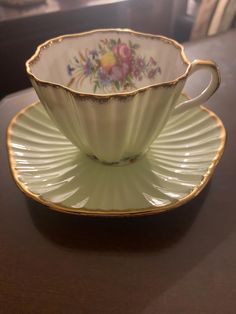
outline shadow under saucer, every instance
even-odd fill
[[[120,251],[127,251],[135,253],[140,253],[148,251],[157,251],[173,245],[188,231],[195,219],[208,193],[210,186],[208,185],[200,195],[190,202],[172,211],[170,211],[154,216],[146,216],[129,218],[125,217],[90,217],[69,215],[50,210],[42,205],[28,198],[26,199],[31,218],[38,231],[47,239],[61,246],[76,250],[108,251],[113,252]]]

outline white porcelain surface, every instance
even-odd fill
[[[156,213],[179,206],[196,196],[205,185],[211,176],[223,152],[225,141],[225,130],[219,118],[210,111],[202,107],[192,108],[181,114],[173,113],[160,135],[153,143],[150,149],[143,157],[131,164],[122,166],[105,165],[97,161],[92,160],[84,154],[61,134],[54,123],[50,119],[41,103],[37,103],[28,107],[13,119],[8,131],[8,146],[11,168],[15,179],[18,185],[27,195],[48,206],[57,210],[72,213],[98,215],[127,215]],[[178,102],[185,101],[186,97],[182,95]]]
[[[66,37],[62,36],[63,40],[53,42],[45,48],[41,50],[40,58],[30,65],[32,73],[41,80],[51,82],[65,86],[68,86],[79,92],[84,93],[96,94],[117,93],[128,91],[133,91],[146,86],[175,80],[180,76],[184,74],[188,67],[188,64],[181,55],[181,45],[177,46],[162,38],[128,31],[116,30],[104,30]],[[127,85],[121,84],[128,74],[130,79],[126,81]],[[98,85],[96,91],[94,91],[94,81],[98,81]],[[119,82],[120,86],[115,85],[115,82]]]
[[[33,57],[27,63],[27,70],[33,85],[42,103],[50,116],[64,135],[75,145],[88,155],[94,156],[101,161],[108,163],[120,162],[139,155],[146,151],[167,122],[188,77],[198,69],[206,69],[212,73],[212,81],[204,92],[198,97],[179,105],[179,112],[200,104],[211,96],[219,85],[219,74],[216,66],[213,62],[197,60],[191,63],[187,59],[183,51],[183,47],[174,41],[165,37],[139,33],[131,30],[100,30],[69,36],[62,36],[51,40],[40,46]]]

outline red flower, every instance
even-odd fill
[[[114,47],[113,50],[123,61],[129,61],[131,58],[131,50],[127,45],[122,43],[123,44],[119,44]]]

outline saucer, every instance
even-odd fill
[[[190,109],[180,114],[173,112],[167,124],[159,136],[153,143],[147,153],[141,158],[130,164],[122,166],[105,165],[86,156],[68,140],[63,136],[48,116],[42,104],[37,102],[21,110],[12,120],[8,128],[7,139],[10,167],[14,178],[20,189],[28,196],[52,209],[68,213],[98,216],[120,216],[139,215],[159,213],[179,206],[193,199],[206,185],[222,155],[225,146],[226,132],[220,119],[211,111],[202,106]],[[178,100],[183,101],[188,99],[183,93]]]

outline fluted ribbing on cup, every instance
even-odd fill
[[[160,132],[167,121],[171,112],[171,108],[181,92],[183,85],[181,81],[177,84],[169,87],[155,87],[134,95],[122,97],[111,97],[106,100],[99,101],[95,98],[91,97],[80,97],[60,87],[47,86],[39,84],[33,80],[32,83],[41,101],[44,105],[48,113],[62,133],[75,145],[89,155],[93,155],[102,161],[109,162],[116,162],[131,156],[136,156],[146,151],[150,145]]]

